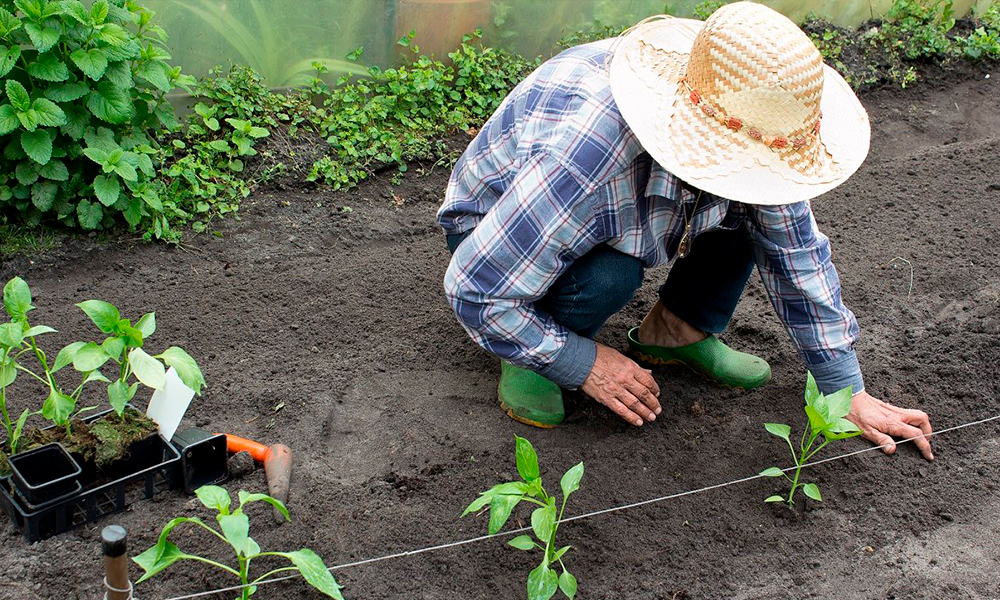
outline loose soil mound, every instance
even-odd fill
[[[534,441],[551,487],[568,466],[584,459],[587,475],[568,512],[579,513],[737,479],[788,461],[785,449],[765,433],[763,421],[788,422],[800,428],[804,368],[754,279],[724,340],[770,360],[775,380],[763,389],[744,394],[716,389],[681,369],[656,372],[667,410],[655,424],[634,430],[580,396],[570,395],[572,413],[566,425],[546,433],[513,423],[496,406],[497,361],[478,350],[459,328],[443,298],[441,282],[448,256],[433,217],[447,182],[448,169],[414,168],[396,189],[383,177],[347,194],[302,190],[262,193],[252,198],[240,221],[219,224],[223,237],[199,236],[183,251],[160,246],[104,245],[77,240],[43,256],[6,261],[1,275],[25,277],[36,293],[37,317],[73,340],[90,332],[85,316],[62,308],[87,297],[107,299],[131,315],[156,310],[160,345],[179,344],[200,360],[210,388],[190,409],[191,424],[290,445],[296,452],[291,524],[275,527],[264,508],[252,510],[252,528],[263,549],[315,548],[331,565],[483,534],[485,518],[456,518],[477,491],[513,476],[513,433]],[[824,490],[825,501],[797,514],[761,503],[777,486],[762,479],[566,525],[560,531],[585,599],[997,598],[1000,516],[1000,442],[993,422],[935,438],[936,463],[925,463],[907,444],[893,458],[872,452],[813,468],[806,475]],[[938,429],[994,415],[1000,403],[1000,216],[1000,74],[962,64],[910,89],[872,91],[863,98],[875,123],[872,156],[854,179],[815,203],[816,218],[833,243],[847,303],[857,313],[864,335],[858,349],[871,392],[895,403],[927,409]],[[117,517],[29,547],[4,523],[0,597],[100,598],[99,527],[116,521],[129,528],[134,553],[149,547],[169,517],[205,512],[180,494],[165,494]],[[337,572],[349,599],[519,598],[535,557],[491,541]],[[152,600],[218,587],[231,582],[200,566],[180,565],[138,588],[142,598]],[[623,349],[625,331],[642,317],[666,271],[649,271],[640,294],[597,337]],[[262,598],[316,597],[296,581],[260,590]],[[174,538],[182,548],[203,551],[211,546],[200,533],[180,528]],[[260,470],[228,488],[266,489]],[[840,452],[867,447],[856,438],[840,444]]]

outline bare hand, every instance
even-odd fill
[[[589,396],[609,408],[624,420],[636,426],[641,426],[645,422],[652,422],[662,411],[658,399],[660,391],[651,373],[617,351],[601,344],[597,344],[597,357],[590,373],[580,389]]]
[[[930,461],[934,460],[929,438],[932,433],[932,428],[927,414],[919,410],[905,409],[889,404],[871,396],[866,391],[853,396],[851,411],[846,417],[863,431],[862,437],[881,446],[886,454],[893,454],[897,446],[891,436],[902,438],[911,438],[922,435],[929,437],[917,437],[912,441],[919,449],[926,460]]]

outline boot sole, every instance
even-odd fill
[[[504,402],[500,400],[500,407],[510,418],[520,423],[542,429],[553,429],[558,425],[550,424],[546,424],[519,416],[515,414],[513,409]]]
[[[711,378],[691,367],[685,362],[673,359],[665,360],[643,353],[640,351],[632,349],[630,352],[634,357],[641,361],[654,366],[662,366],[679,365],[684,367],[707,382],[719,387],[743,391],[748,391],[765,385],[769,379],[753,387],[736,386],[727,384]]]

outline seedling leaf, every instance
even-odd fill
[[[850,411],[852,403],[852,386],[849,386],[825,397],[828,409],[827,420],[832,422],[846,416]]]
[[[16,276],[9,281],[5,286],[3,292],[3,300],[5,308],[12,320],[17,321],[23,320],[28,312],[35,308],[31,303],[32,299],[29,287],[25,281],[21,278]],[[20,340],[16,343],[20,344]]]
[[[803,485],[803,491],[807,497],[817,501],[822,501],[822,497],[818,488],[815,484],[811,483]]]
[[[310,585],[322,593],[337,600],[344,600],[340,592],[340,587],[322,560],[316,553],[309,549],[304,548],[294,552],[274,553],[290,560]]]
[[[791,429],[789,425],[774,423],[765,423],[764,426],[767,431],[773,435],[786,440],[789,440]]]
[[[760,472],[760,475],[768,477],[780,477],[784,475],[783,471],[776,467],[770,467]]]
[[[24,338],[32,337],[46,333],[52,333],[57,331],[53,328],[45,325],[41,325],[39,326],[34,326],[30,328],[24,332]]]
[[[290,521],[290,516],[287,507],[279,500],[268,495],[259,493],[248,493],[242,490],[238,492],[239,502],[239,506],[241,510],[244,506],[249,503],[261,501],[269,504],[285,517],[286,520]]]
[[[70,397],[62,393],[55,389],[51,389],[48,397],[45,401],[42,408],[42,416],[52,421],[57,424],[63,424],[67,422],[75,406],[75,401]]]
[[[827,429],[829,426],[827,422],[819,412],[811,406],[806,406],[805,411],[808,417],[811,429],[814,434],[821,432]]]
[[[574,598],[577,591],[577,580],[568,570],[564,570],[559,577],[558,582],[559,589],[571,600]]]
[[[192,558],[192,556],[184,553],[173,543],[165,540],[160,543],[151,547],[137,556],[133,557],[133,561],[144,569],[145,573],[136,581],[136,584],[141,583],[157,574],[170,566],[179,560]]]
[[[229,508],[231,504],[231,499],[227,490],[221,487],[212,485],[207,485],[196,489],[195,494],[202,504],[208,508],[214,509],[223,514],[228,514]]]
[[[514,538],[508,542],[509,545],[520,550],[532,550],[535,546],[535,544],[531,537],[527,535],[521,535]]]
[[[88,372],[100,368],[111,358],[102,348],[95,343],[91,342],[78,348],[74,354],[72,360],[75,369],[81,372]]]
[[[87,300],[76,305],[87,314],[95,325],[104,333],[112,333],[120,318],[119,310],[113,305],[107,302],[99,300]]]
[[[805,391],[805,401],[807,406],[814,406],[816,401],[822,396],[819,390],[814,377],[811,371],[807,371],[807,379]]]
[[[202,386],[205,386],[205,380],[201,371],[194,359],[185,351],[179,347],[173,346],[156,356],[169,366],[174,368],[178,375],[185,385],[193,390],[200,395]]]
[[[469,504],[469,505],[460,516],[463,517],[471,513],[478,512],[488,505],[492,500],[495,495],[490,492],[484,492],[479,497]]]
[[[531,481],[539,477],[539,471],[537,454],[531,443],[525,439],[515,435],[516,443],[516,463],[518,471],[522,478],[526,481]]]
[[[554,570],[548,568],[545,564],[541,564],[529,573],[527,584],[527,592],[528,600],[548,600],[555,594],[558,588],[558,577]]]
[[[490,519],[488,527],[489,534],[496,534],[506,523],[513,509],[520,501],[523,496],[517,495],[496,495],[491,499],[490,506]]]
[[[152,336],[156,329],[155,314],[154,312],[150,312],[143,315],[136,324],[135,327],[141,332],[144,339]]]
[[[764,502],[768,503],[779,502],[784,502],[785,500],[786,499],[782,496],[778,495],[772,495],[765,499]]]
[[[249,534],[249,519],[245,514],[241,513],[235,514],[221,514],[217,516],[217,520],[226,539],[238,554],[245,557],[252,556],[248,542],[250,541]]]
[[[123,414],[125,406],[129,400],[129,388],[126,383],[120,380],[116,380],[107,387],[109,397],[109,401],[112,407],[119,416]]]
[[[550,539],[556,518],[556,508],[554,504],[548,504],[547,506],[538,508],[533,511],[531,517],[531,526],[536,537],[541,541],[546,542]]]
[[[128,354],[129,362],[134,374],[138,380],[148,387],[159,390],[164,386],[166,381],[165,370],[163,364],[143,351],[141,348],[133,348]]]
[[[560,483],[564,498],[568,496],[579,489],[581,480],[584,473],[584,463],[581,462],[571,468],[562,476]]]

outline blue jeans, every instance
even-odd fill
[[[744,227],[731,230],[715,230],[698,235],[687,257],[675,261],[659,291],[661,301],[667,309],[692,326],[707,333],[721,333],[729,323],[755,264],[748,236]],[[602,243],[574,262],[552,285],[536,306],[551,315],[555,321],[581,336],[593,338],[608,319],[628,303],[642,284],[644,268],[640,260]],[[449,250],[453,252],[471,232],[446,236]]]

